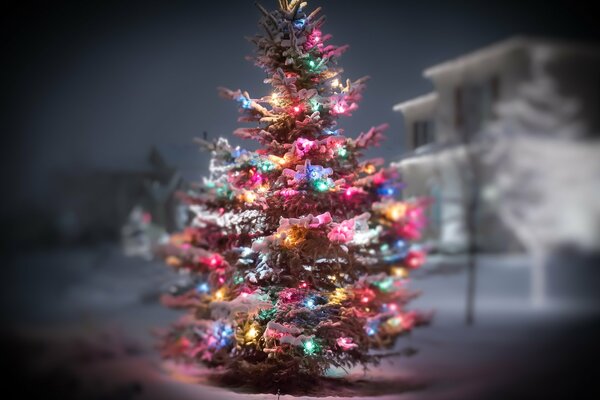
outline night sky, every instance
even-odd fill
[[[5,49],[2,79],[2,174],[4,186],[9,188],[2,216],[21,207],[42,206],[52,193],[55,178],[59,173],[100,169],[143,169],[151,145],[155,145],[192,180],[206,174],[207,156],[198,152],[192,140],[206,131],[210,137],[229,136],[237,126],[237,105],[218,98],[217,86],[246,89],[256,97],[269,93],[262,72],[244,59],[253,49],[244,38],[258,32],[259,13],[252,1],[114,1],[110,0],[56,1],[49,2],[13,1],[0,6]],[[324,31],[334,35],[333,43],[352,46],[341,61],[346,77],[357,78],[367,74],[372,77],[360,108],[352,118],[339,121],[350,137],[384,121],[390,123],[386,145],[368,155],[394,159],[404,151],[402,117],[392,111],[392,105],[428,92],[432,85],[420,75],[424,68],[517,34],[563,38],[589,42],[599,39],[593,12],[572,2],[378,1],[320,0],[309,3],[309,8],[321,5],[329,19]],[[268,8],[276,6],[276,1],[265,0],[261,3]]]

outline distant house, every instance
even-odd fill
[[[489,129],[501,127],[505,140],[523,131],[535,131],[539,136],[558,137],[574,141],[588,140],[600,133],[600,113],[598,93],[600,88],[600,64],[597,49],[582,45],[522,37],[516,37],[426,69],[423,75],[433,83],[434,92],[396,105],[393,109],[403,114],[405,126],[407,154],[396,163],[407,183],[406,196],[428,196],[435,200],[429,211],[430,226],[425,238],[439,251],[462,252],[469,246],[476,246],[477,251],[502,252],[513,251],[523,247],[523,241],[499,214],[496,166],[488,161],[488,155],[493,155],[495,144],[485,134]]]
[[[175,195],[178,190],[184,188],[184,182],[178,170],[168,164],[156,148],[152,148],[149,155],[147,168],[136,170],[101,170],[74,172],[59,178],[60,208],[57,222],[61,233],[67,240],[80,240],[117,239],[123,226],[128,220],[134,209],[144,210],[144,220],[169,233],[181,227],[181,209]]]

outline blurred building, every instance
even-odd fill
[[[168,163],[163,156],[156,148],[152,148],[149,154],[147,166],[139,169],[125,170],[105,170],[72,172],[59,178],[60,194],[56,225],[63,240],[78,241],[118,240],[124,225],[131,223],[132,215],[137,215],[144,223],[164,232],[169,232],[181,228],[182,218],[182,210],[175,193],[184,187],[184,182],[179,171]]]
[[[592,166],[594,156],[590,146],[596,146],[599,129],[600,59],[598,49],[585,45],[521,37],[516,37],[426,69],[423,75],[433,83],[434,91],[417,98],[395,105],[394,110],[403,113],[408,153],[397,162],[407,186],[404,196],[427,196],[435,200],[429,211],[429,227],[425,237],[436,250],[447,252],[460,252],[470,249],[488,252],[509,252],[528,247],[526,235],[520,233],[517,224],[535,224],[543,220],[529,221],[525,212],[521,221],[517,211],[513,224],[502,206],[517,201],[518,195],[502,189],[502,182],[509,181],[518,174],[525,176],[529,171],[515,169],[518,149],[508,147],[522,142],[513,139],[526,136],[532,148],[542,149],[552,142],[557,151],[532,152],[531,159],[539,158],[540,168],[532,181],[537,184],[555,177],[549,171],[562,149],[573,148],[573,154],[579,154],[587,172],[596,166]],[[562,190],[568,191],[569,180],[583,175],[575,170],[564,188],[557,187],[532,195],[524,207],[547,204],[547,198]],[[600,182],[591,173],[582,187]],[[524,178],[512,186],[530,186]],[[589,207],[580,214],[594,218]],[[544,226],[531,235],[544,234]],[[568,217],[563,222],[572,223],[575,217]],[[520,163],[530,156],[525,155],[519,158]],[[593,195],[582,191],[581,197]],[[588,224],[588,231],[595,228]],[[547,229],[563,229],[555,226]]]

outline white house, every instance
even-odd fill
[[[490,252],[509,252],[524,249],[543,261],[543,254],[562,245],[579,246],[597,250],[600,245],[600,50],[594,46],[524,37],[515,37],[426,69],[423,74],[433,84],[434,92],[396,105],[393,109],[403,114],[405,125],[407,153],[396,164],[407,183],[406,196],[429,196],[435,201],[430,210],[430,225],[426,238],[437,250],[451,252],[470,250]],[[543,286],[543,272],[534,277],[534,285]],[[534,287],[534,292],[543,293],[543,287]]]

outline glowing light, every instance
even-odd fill
[[[339,130],[324,129],[324,131],[323,132],[328,135],[335,136],[339,135]]]
[[[341,114],[345,112],[346,110],[346,108],[341,104],[337,104],[333,107],[333,111],[338,114]]]
[[[315,142],[305,138],[298,138],[296,141],[296,147],[303,152],[306,152],[310,150],[314,147]],[[311,168],[312,171],[315,171],[315,168]]]
[[[285,237],[282,243],[284,247],[288,247],[289,248],[294,247],[304,241],[307,233],[307,231],[305,228],[298,226],[293,226],[284,232]]]
[[[167,257],[165,261],[166,261],[167,265],[169,265],[174,267],[179,266],[183,263],[181,261],[178,257],[172,256],[168,256],[170,257]]]
[[[313,355],[317,353],[319,351],[320,347],[313,339],[307,339],[303,344],[304,353],[307,355]]]
[[[220,301],[224,299],[224,289],[222,288],[216,291],[214,296],[215,300]]]
[[[394,187],[390,186],[382,186],[377,190],[378,194],[379,194],[383,196],[392,196],[396,194],[396,190]]]
[[[253,108],[252,107],[252,101],[244,96],[240,96],[239,95],[238,100],[241,104],[242,108],[247,109]]]
[[[386,323],[391,326],[394,327],[398,327],[402,325],[403,321],[402,317],[401,316],[398,316],[388,319]]]
[[[415,250],[411,250],[407,255],[404,261],[406,265],[410,268],[415,269],[420,267],[425,261],[425,253],[421,251]]]
[[[376,169],[376,167],[372,164],[366,164],[364,167],[364,172],[370,175],[371,174],[375,173]]]
[[[340,84],[339,79],[336,78],[331,81],[331,86],[334,88],[338,87]]]
[[[299,288],[304,289],[308,288],[308,283],[305,281],[301,281],[299,284]]]
[[[366,304],[367,303],[371,300],[370,299],[368,296],[364,296],[361,298],[361,302]]]
[[[293,109],[294,113],[299,114],[301,111],[301,107],[299,106],[294,106]]]
[[[207,262],[209,266],[215,268],[221,265],[223,261],[222,257],[218,254],[213,254],[208,258]]]
[[[314,68],[316,65],[315,61],[314,60],[310,60],[308,63],[310,68]]]
[[[270,186],[267,184],[263,185],[262,185],[255,190],[259,193],[265,193],[269,190]]]
[[[387,291],[392,288],[393,284],[393,279],[391,278],[385,278],[387,279],[377,282],[376,284],[379,288],[379,289],[383,291]]]
[[[391,268],[391,274],[395,277],[403,278],[407,278],[408,276],[408,272],[405,267],[400,267],[396,266]]]
[[[277,106],[279,106],[281,103],[280,94],[276,92],[273,92],[271,95],[271,101],[272,105]]]
[[[196,287],[196,291],[200,293],[208,293],[210,289],[208,283],[204,282],[202,283],[201,283]]]
[[[255,326],[251,326],[248,330],[245,335],[245,338],[250,341],[256,338],[258,334],[258,331]]]
[[[353,196],[355,194],[359,192],[360,190],[354,187],[348,187],[345,192],[345,196],[349,198]]]
[[[314,309],[316,307],[316,303],[314,299],[315,298],[307,298],[304,303],[306,307],[310,309]]]
[[[341,288],[336,288],[334,292],[330,294],[329,301],[334,304],[342,304],[340,303],[347,299],[347,295],[345,289]]]
[[[346,148],[344,147],[340,147],[338,150],[338,155],[343,158],[347,156],[348,152]]]
[[[399,202],[395,202],[386,209],[384,213],[385,217],[392,221],[397,221],[402,218],[406,215],[407,207],[405,203]]]
[[[335,275],[329,275],[327,276],[329,280],[333,281],[337,281],[335,280],[337,279]]]
[[[329,190],[329,185],[323,180],[317,180],[314,182],[314,186],[317,191],[322,192]]]
[[[254,202],[256,200],[257,196],[254,192],[248,191],[246,193],[245,191],[243,198],[245,202],[250,204]]]
[[[294,20],[293,24],[295,28],[300,29],[302,29],[304,26],[306,22],[307,21],[303,18],[295,20]]]
[[[270,161],[265,160],[265,161],[262,162],[260,167],[262,171],[263,171],[267,172],[272,170],[275,169],[275,164]]]

